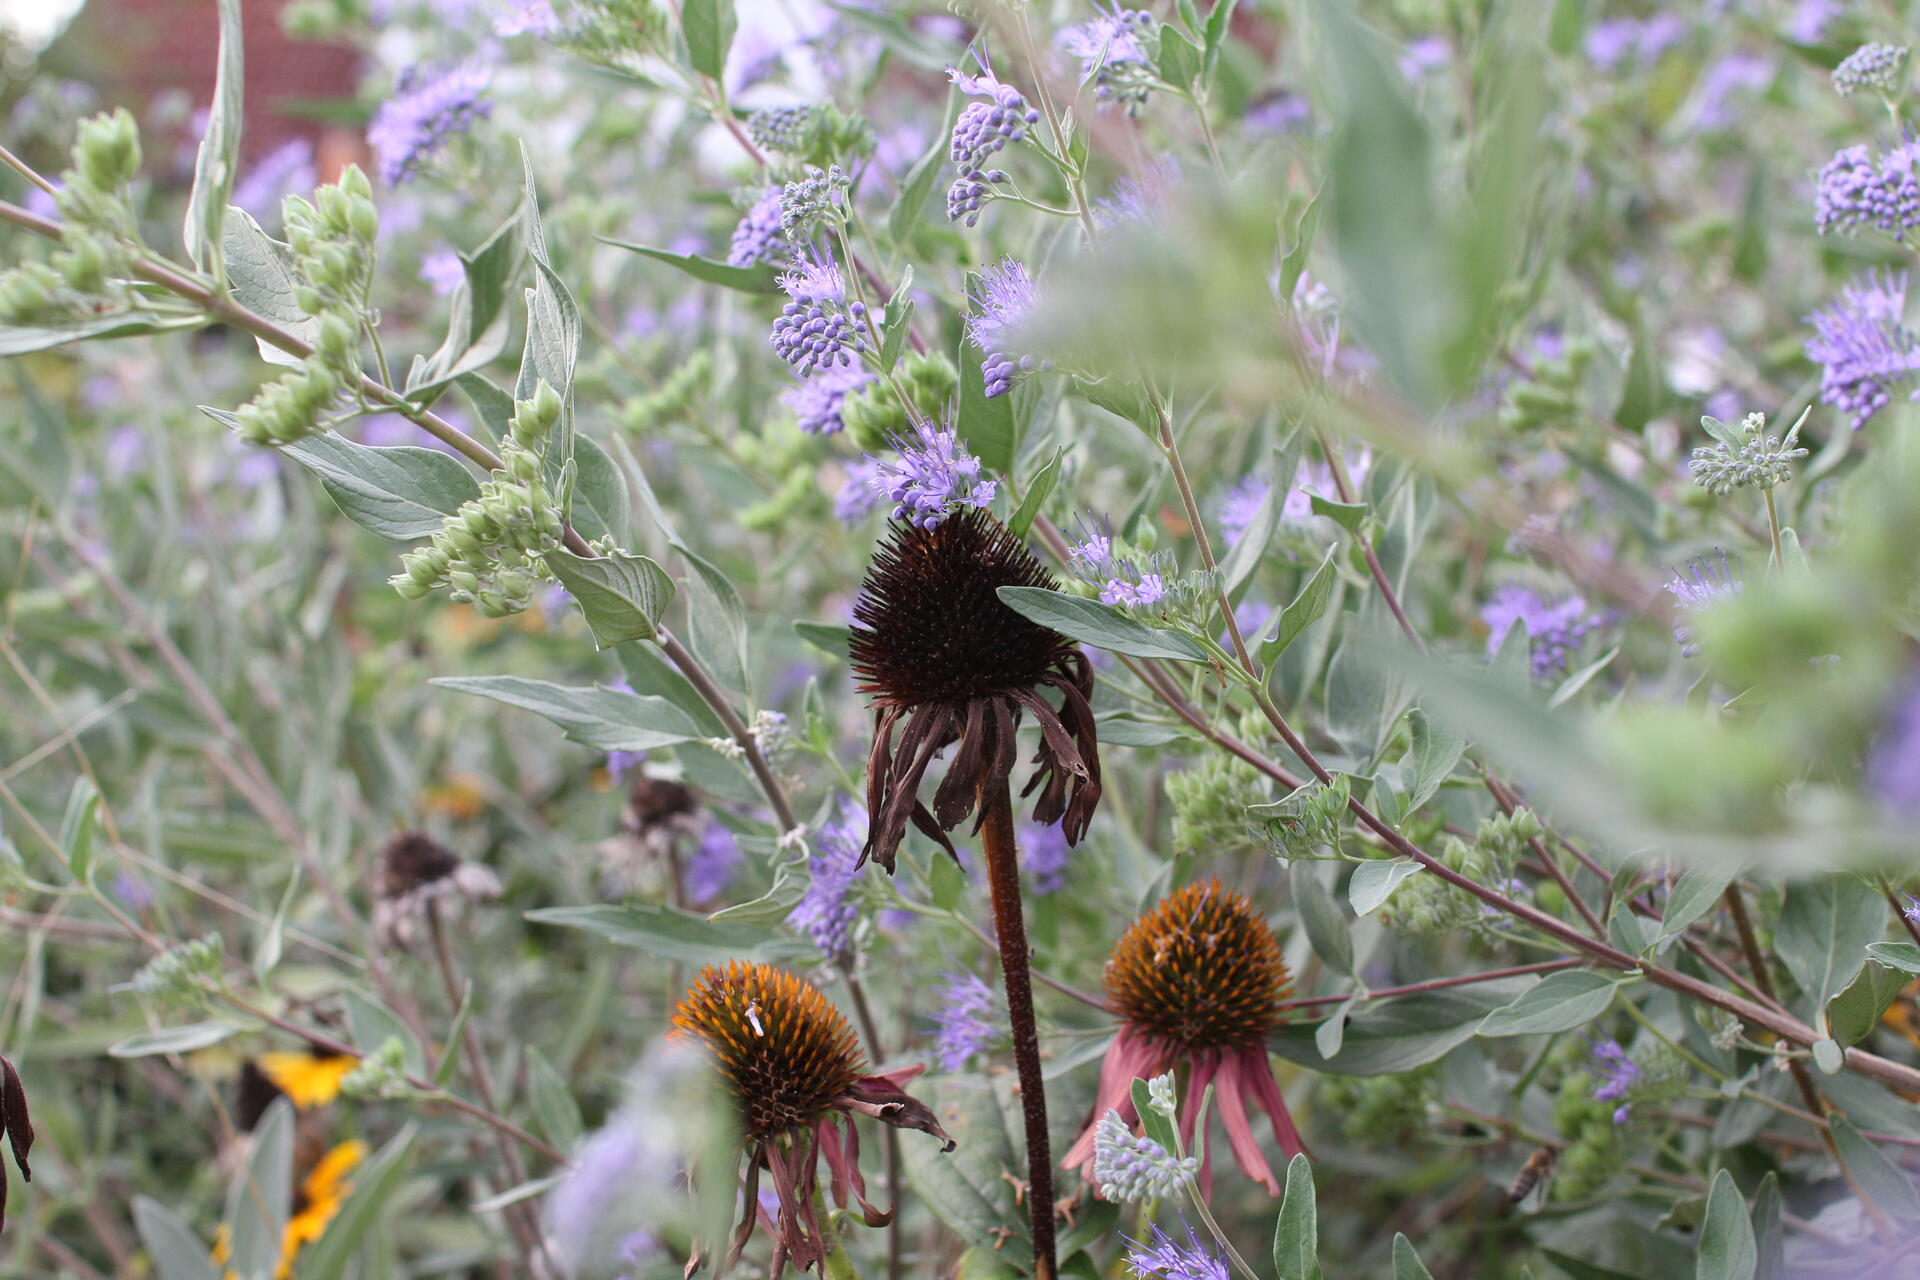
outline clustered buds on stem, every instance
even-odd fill
[[[528,400],[517,401],[508,436],[501,446],[502,462],[474,497],[449,516],[428,546],[402,555],[403,571],[388,580],[404,598],[419,600],[440,586],[450,587],[453,600],[473,603],[485,616],[501,617],[526,609],[536,585],[550,577],[542,555],[559,546],[565,532],[560,510],[546,484],[545,467],[547,444],[564,411],[560,395],[543,379]]]
[[[346,394],[354,393],[360,374],[360,331],[367,319],[378,219],[370,184],[357,166],[348,165],[337,183],[317,189],[313,202],[292,194],[282,204],[295,281],[293,301],[314,323],[313,353],[294,371],[268,384],[235,414],[237,431],[248,442],[269,447],[297,440],[323,428],[326,416]]]
[[[1795,447],[1799,423],[1783,438],[1766,434],[1766,416],[1759,412],[1747,414],[1736,434],[1713,418],[1702,418],[1702,423],[1715,438],[1715,444],[1694,448],[1689,461],[1689,471],[1696,484],[1719,497],[1742,487],[1769,489],[1792,478],[1789,463],[1807,455],[1808,449]]]
[[[82,121],[55,201],[61,217],[60,247],[44,262],[29,261],[0,274],[0,323],[23,326],[87,323],[138,310],[142,302],[128,283],[139,239],[126,189],[139,174],[141,150],[136,122],[125,108]]]

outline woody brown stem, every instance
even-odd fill
[[[1029,953],[1021,900],[1011,795],[1005,778],[990,785],[982,807],[981,832],[1004,987],[1008,1003],[1013,1048],[1024,1115],[1028,1171],[1027,1196],[1036,1280],[1055,1280],[1054,1190],[1044,1086],[1032,995]]]

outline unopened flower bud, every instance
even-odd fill
[[[75,166],[88,185],[101,192],[112,192],[132,181],[140,168],[141,154],[137,126],[132,115],[123,107],[112,113],[95,116],[81,123],[73,152]]]

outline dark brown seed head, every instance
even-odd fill
[[[383,848],[379,868],[378,897],[389,900],[397,900],[416,890],[452,875],[460,866],[460,858],[422,831],[404,831],[393,834]]]
[[[284,1096],[282,1091],[254,1061],[249,1060],[242,1064],[238,1079],[233,1116],[235,1125],[241,1132],[251,1132],[258,1124],[273,1101]]]
[[[810,983],[766,965],[735,961],[723,968],[707,965],[684,995],[672,1020],[679,1033],[696,1037],[709,1049],[738,1102],[746,1136],[754,1141],[812,1124],[849,1093],[866,1067],[854,1034],[843,1015]]]
[[[855,608],[850,657],[861,687],[877,704],[906,707],[937,703],[957,704],[1038,686],[1078,649],[1071,640],[1020,615],[1001,602],[996,593],[1001,586],[1057,587],[1054,579],[1025,546],[987,512],[970,508],[926,530],[897,521],[874,557]]]
[[[676,818],[692,815],[698,811],[698,799],[690,789],[677,782],[655,778],[637,772],[629,789],[627,818],[632,829],[638,834],[668,824]]]
[[[1127,1021],[1151,1034],[1193,1049],[1235,1049],[1258,1043],[1284,1021],[1279,1006],[1290,988],[1290,978],[1277,937],[1245,896],[1224,890],[1216,879],[1184,887],[1135,920],[1115,946],[1105,970],[1106,989]]]

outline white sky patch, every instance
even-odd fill
[[[82,6],[86,0],[0,0],[0,28],[4,28],[10,36],[32,49],[42,48],[63,30]]]

